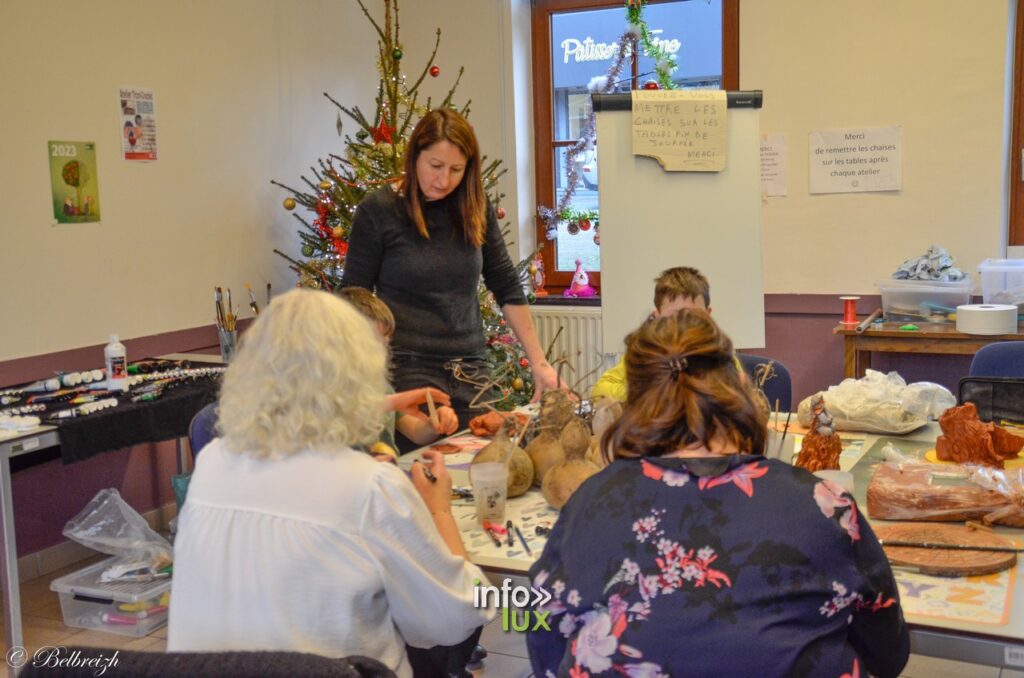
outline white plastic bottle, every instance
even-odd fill
[[[118,334],[110,334],[109,341],[104,350],[105,366],[107,377],[107,389],[114,390],[126,391],[128,387],[127,358],[125,346],[119,340]]]

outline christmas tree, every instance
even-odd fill
[[[471,102],[456,107],[452,100],[465,68],[461,68],[443,100],[435,105],[430,97],[420,102],[420,88],[426,77],[438,78],[442,71],[435,63],[442,32],[437,28],[433,51],[410,84],[402,69],[404,55],[400,35],[398,0],[382,0],[384,15],[383,25],[374,18],[362,0],[356,0],[378,36],[377,68],[380,76],[373,115],[368,116],[357,106],[346,106],[323,93],[338,109],[336,126],[339,136],[343,136],[343,154],[331,154],[309,169],[313,175],[300,177],[308,189],[298,190],[277,181],[271,182],[290,192],[282,204],[288,212],[303,207],[310,218],[295,212],[301,257],[294,257],[275,249],[298,275],[298,285],[334,291],[342,278],[355,209],[368,193],[385,185],[397,186],[401,182],[406,141],[420,118],[435,107],[449,107],[468,117]],[[511,335],[494,300],[481,281],[479,297],[491,374],[489,379],[480,375],[472,380],[482,388],[493,382],[495,388],[493,408],[506,410],[529,401],[534,388],[525,353]],[[483,184],[500,220],[506,217],[497,185],[504,172],[500,161],[482,157]],[[517,266],[521,279],[527,284],[531,255]],[[355,128],[354,135],[344,132],[342,113]]]

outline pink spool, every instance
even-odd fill
[[[844,315],[841,323],[845,325],[857,325],[858,323],[856,309],[856,302],[861,298],[858,296],[841,296],[840,299],[844,301]]]

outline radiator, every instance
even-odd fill
[[[615,354],[604,354],[602,350],[601,307],[568,307],[533,305],[531,311],[542,349],[548,350],[553,338],[559,334],[549,355],[553,361],[563,357],[567,359],[567,365],[562,368],[563,379],[583,397],[587,397],[591,388],[604,371],[613,365],[617,358]]]

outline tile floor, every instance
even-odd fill
[[[167,628],[163,627],[144,637],[134,638],[98,631],[64,627],[58,595],[49,590],[50,580],[84,567],[89,561],[84,561],[24,583],[21,587],[24,632],[26,648],[30,653],[42,646],[53,645],[73,645],[159,652],[166,651]],[[483,668],[473,673],[476,678],[528,678],[532,676],[522,635],[517,633],[505,633],[500,629],[500,617],[486,627],[481,641],[490,653]],[[1024,678],[1024,672],[935,659],[914,655],[903,674],[903,678]],[[0,635],[0,647],[6,652],[6,644]]]

